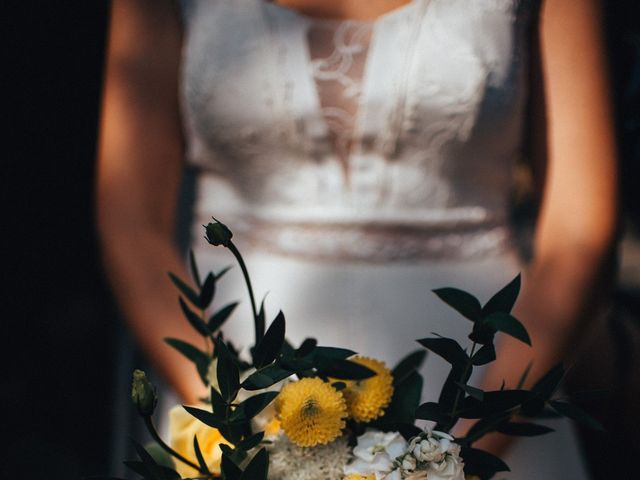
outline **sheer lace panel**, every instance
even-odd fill
[[[347,171],[347,162],[355,140],[355,128],[367,55],[374,22],[366,21],[348,21],[313,19],[309,27],[307,36],[312,72],[315,82],[320,105],[336,155]]]

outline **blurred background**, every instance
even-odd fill
[[[2,163],[4,186],[1,190],[5,209],[2,232],[4,277],[3,308],[2,376],[3,428],[9,439],[2,451],[0,479],[72,479],[113,471],[114,443],[113,431],[132,414],[126,391],[130,373],[116,371],[117,357],[124,354],[123,328],[102,274],[93,221],[93,187],[95,148],[108,4],[106,0],[67,0],[63,2],[15,2],[15,8],[4,9],[3,32],[7,32],[4,86],[9,148]],[[617,309],[609,327],[609,338],[598,343],[575,371],[573,382],[608,388],[609,396],[583,403],[608,427],[608,434],[582,433],[596,478],[628,478],[623,455],[639,450],[637,434],[631,429],[640,425],[640,206],[640,18],[637,0],[605,0],[610,58],[613,75],[622,176],[623,216],[622,220]],[[613,475],[617,456],[621,476]]]

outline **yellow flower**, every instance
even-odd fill
[[[319,378],[304,378],[299,381],[288,384],[282,390],[276,400],[276,407],[282,428],[292,442],[301,447],[310,447],[320,444],[326,444],[336,439],[340,434],[345,425],[347,414],[346,404],[343,396],[328,383]]]
[[[275,418],[265,425],[264,430],[265,438],[270,439],[277,437],[280,432],[281,428],[281,422],[276,418]]]
[[[367,379],[356,381],[345,381],[346,388],[342,391],[346,399],[350,417],[359,422],[369,422],[383,415],[385,409],[390,403],[393,393],[393,377],[383,362],[365,357],[357,356],[349,360],[367,367],[375,372],[376,375]]]
[[[343,479],[346,480],[375,480],[375,475],[371,474],[364,476],[365,475],[354,474],[350,474]]]
[[[179,405],[169,411],[169,424],[170,446],[186,458],[197,464],[193,440],[196,435],[204,458],[209,468],[212,473],[219,474],[222,453],[220,448],[220,444],[232,445],[225,440],[218,430],[204,424],[185,411],[183,407]],[[177,472],[184,478],[197,476],[199,472],[176,459],[175,463]]]

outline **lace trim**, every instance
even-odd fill
[[[373,26],[372,22],[346,21],[325,21],[312,21],[308,33],[308,46],[311,59],[311,70],[314,78],[321,111],[324,118],[337,156],[346,168],[354,140],[356,120],[358,116],[364,70]]]

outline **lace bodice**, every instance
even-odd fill
[[[536,0],[415,0],[370,22],[317,20],[264,0],[188,0],[183,3],[186,25],[181,88],[188,149],[187,162],[199,170],[196,225],[215,214],[232,223],[266,248],[306,255],[376,259],[477,255],[504,246],[507,236],[505,226],[513,164],[520,154],[526,91],[526,27]]]

